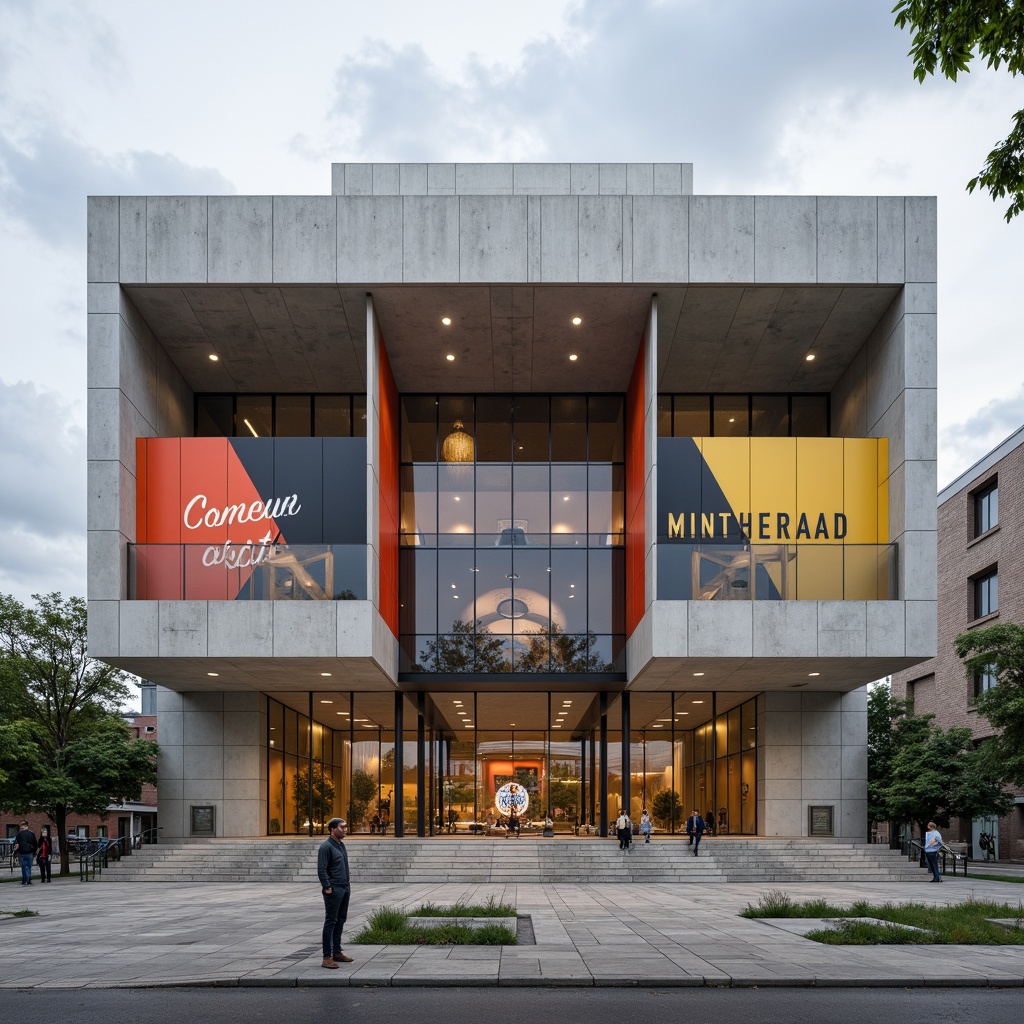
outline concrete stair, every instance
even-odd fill
[[[713,884],[717,882],[783,883],[788,882],[919,881],[924,874],[895,851],[874,845],[795,839],[708,839],[702,843],[700,858],[694,858],[686,840],[664,838],[645,844],[636,841],[629,852],[621,852],[614,840],[583,839],[395,838],[357,837],[346,842],[353,878],[362,883],[510,882],[527,883],[660,883]],[[323,837],[287,839],[221,839],[168,842],[146,847],[108,867],[101,876],[105,881],[236,882],[315,882],[316,852]]]

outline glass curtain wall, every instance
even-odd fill
[[[775,437],[830,437],[830,395],[821,394],[659,394],[658,399],[657,428],[659,437]]]

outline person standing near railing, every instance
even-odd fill
[[[40,883],[52,882],[51,865],[51,858],[58,855],[54,849],[50,834],[50,828],[42,825],[38,844],[36,858],[40,871]]]
[[[15,851],[19,859],[21,869],[23,886],[32,884],[32,860],[38,846],[36,836],[29,828],[27,821],[21,821],[19,831],[15,837]]]
[[[938,866],[938,857],[943,844],[941,835],[934,822],[928,822],[924,843],[924,852],[929,867],[933,875],[931,882],[938,883],[942,882]]]

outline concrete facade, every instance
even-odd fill
[[[129,593],[129,546],[136,541],[136,437],[190,437],[196,393],[349,391],[366,394],[369,539],[378,520],[379,349],[385,346],[399,392],[625,392],[642,337],[644,349],[646,536],[643,615],[626,642],[626,686],[638,692],[691,688],[695,672],[715,672],[719,689],[758,692],[758,833],[805,836],[808,804],[834,804],[837,836],[864,838],[866,683],[935,655],[936,559],[936,450],[936,216],[934,199],[914,197],[770,197],[694,195],[690,164],[334,164],[329,196],[94,197],[89,200],[88,256],[89,338],[89,653],[161,683],[160,821],[167,836],[188,835],[188,806],[199,802],[217,807],[218,835],[266,833],[266,691],[316,689],[326,671],[339,689],[389,695],[398,687],[398,643],[380,610],[379,554],[371,538],[366,601],[285,602],[132,600]],[[659,392],[824,392],[831,396],[832,436],[888,438],[888,541],[899,552],[896,599],[876,601],[714,602],[657,600],[654,507],[658,479],[656,409]],[[580,304],[588,307],[587,361],[570,380],[564,359],[571,343],[553,326]],[[434,338],[441,309],[466,308],[461,341]]]
[[[932,714],[941,728],[968,727],[979,741],[992,735],[992,726],[971,708],[976,682],[967,675],[953,645],[957,634],[1002,622],[1024,622],[1024,431],[1022,427],[938,493],[938,611],[936,656],[892,677],[892,692],[898,699],[912,699],[915,712]],[[1024,792],[1012,813],[998,821],[999,858],[1024,857]],[[976,614],[974,581],[994,571],[998,573],[998,608],[984,615]],[[982,529],[976,518],[976,496],[994,486],[998,494],[998,520],[988,529]],[[958,821],[951,824],[951,837],[975,845],[975,857],[984,857],[976,843],[979,831],[993,831],[993,823]]]

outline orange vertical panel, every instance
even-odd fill
[[[181,438],[150,438],[147,442],[147,467],[146,486],[147,542],[151,544],[178,544],[182,543],[180,510],[181,502],[180,475],[181,451]]]
[[[137,437],[136,442],[136,513],[135,536],[136,543],[143,544],[147,542],[148,528],[146,507],[147,497],[147,468],[148,438]]]
[[[382,337],[380,339],[378,365],[378,387],[377,404],[379,419],[377,435],[378,439],[379,502],[378,547],[380,560],[378,610],[393,634],[398,636],[398,532],[399,510],[398,429],[399,422],[397,389]]]
[[[645,569],[646,547],[645,516],[645,426],[644,422],[645,400],[645,334],[641,342],[626,396],[626,600],[626,631],[629,636],[641,621],[646,608],[646,588]]]
[[[223,509],[228,503],[227,462],[229,439],[212,437],[208,438],[186,438],[181,440],[181,506],[180,515],[184,516],[186,507],[198,495],[205,496],[205,510],[201,501],[194,505],[189,517],[191,522],[199,521],[207,511]],[[223,543],[230,536],[226,526],[210,527],[203,525],[196,529],[187,528],[182,524],[182,541],[189,544]]]

